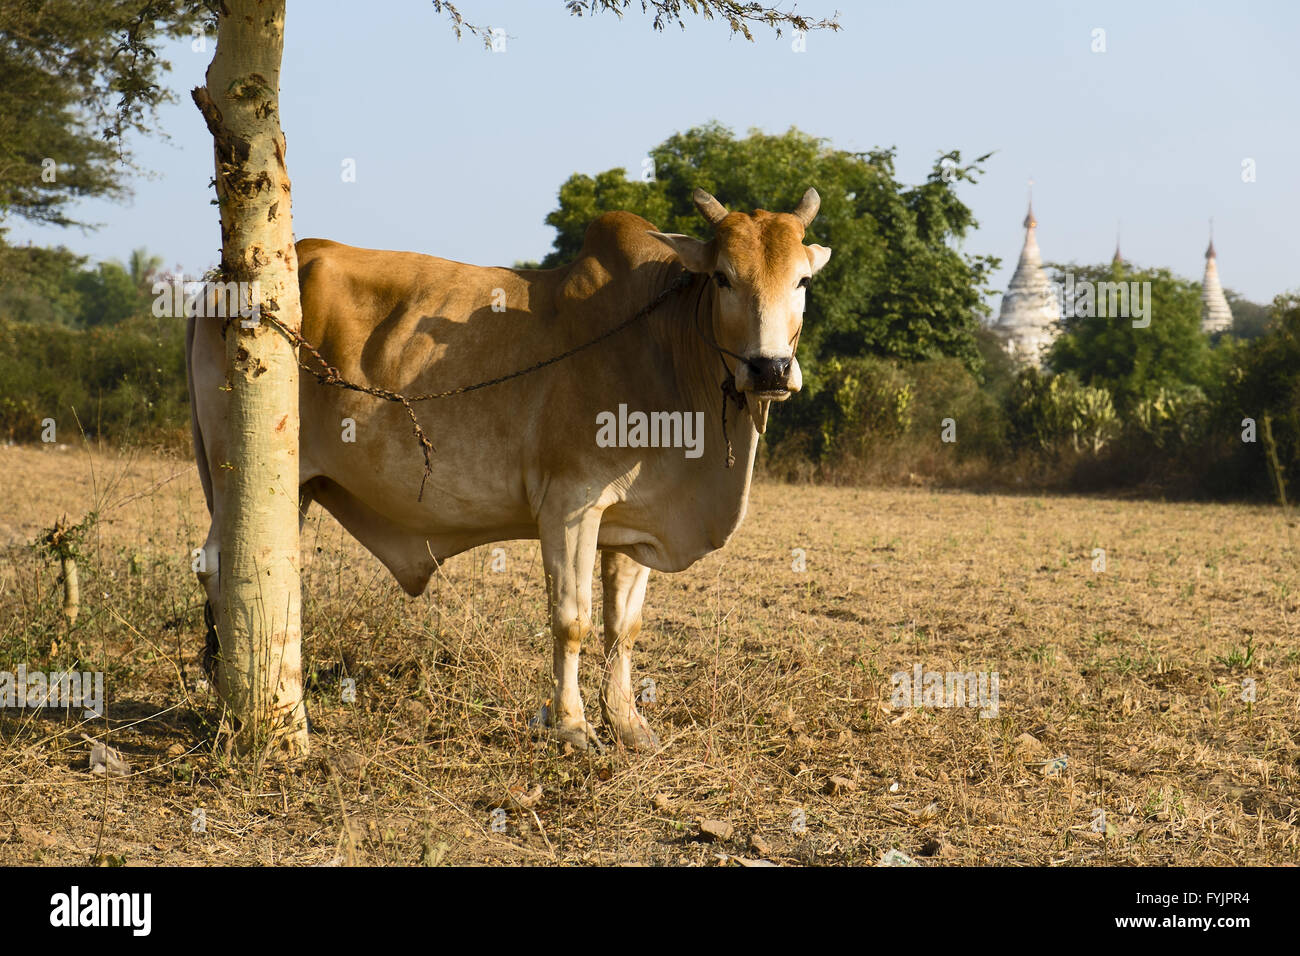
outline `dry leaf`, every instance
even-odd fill
[[[83,735],[84,739],[92,745],[89,763],[89,772],[96,775],[105,775],[113,777],[128,776],[131,768],[118,751],[101,742]]]

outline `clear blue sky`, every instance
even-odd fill
[[[1121,219],[1125,257],[1199,279],[1211,215],[1224,285],[1260,302],[1300,284],[1300,110],[1299,5],[1294,3],[964,2],[870,4],[844,0],[799,0],[804,15],[840,13],[841,33],[812,33],[803,54],[761,29],[754,44],[729,36],[723,24],[695,21],[657,35],[641,13],[575,20],[558,0],[460,0],[467,18],[507,30],[507,51],[493,54],[471,37],[457,43],[444,19],[422,0],[289,0],[282,97],[296,232],[364,246],[413,250],[487,265],[544,256],[553,234],[543,221],[567,175],[622,166],[635,173],[648,148],[681,129],[715,118],[738,131],[798,127],[849,150],[896,145],[901,179],[920,182],[939,153],[957,147],[966,158],[996,149],[983,181],[960,189],[981,224],[964,248],[1003,257],[995,287],[1004,287],[1020,248],[1027,180],[1032,174],[1040,244],[1048,261],[1106,262]],[[88,202],[78,215],[105,225],[97,232],[39,229],[14,221],[11,240],[66,245],[97,258],[124,257],[140,245],[195,273],[218,259],[219,231],[209,188],[212,145],[187,89],[201,82],[213,45],[204,53],[192,52],[188,41],[168,49],[178,101],[160,114],[170,141],[138,140],[133,147],[152,177],[135,181],[135,199],[124,205]],[[341,182],[343,159],[356,159],[357,182]],[[1242,182],[1242,161],[1255,160],[1256,182]],[[1105,29],[1105,53],[1091,52],[1095,28]]]

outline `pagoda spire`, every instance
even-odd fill
[[[1037,220],[1032,207],[1032,179],[1030,179],[1027,213],[1023,222],[1025,237],[1017,266],[1003,298],[996,327],[1003,334],[1007,350],[1016,358],[1035,364],[1041,363],[1043,351],[1055,336],[1061,312],[1060,302],[1056,290],[1045,273],[1036,237]]]
[[[1229,330],[1234,322],[1230,307],[1222,288],[1217,269],[1217,257],[1213,239],[1213,220],[1210,219],[1210,239],[1205,255],[1206,263],[1202,287],[1202,315],[1201,328],[1207,335]]]
[[[1016,271],[1015,276],[1027,275],[1034,269],[1042,270],[1041,254],[1036,239],[1036,230],[1038,223],[1034,214],[1032,204],[1032,187],[1034,182],[1032,178],[1028,180],[1029,191],[1027,213],[1023,222],[1026,234]]]

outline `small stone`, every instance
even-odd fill
[[[761,835],[755,833],[750,836],[749,842],[749,846],[752,851],[760,857],[766,857],[771,855],[771,847]]]
[[[731,824],[724,821],[712,820],[703,820],[698,827],[701,837],[710,842],[719,842],[728,840],[734,835],[734,829]]]
[[[842,776],[834,775],[829,777],[824,787],[824,792],[829,795],[833,796],[842,795],[857,789],[857,784],[852,780]]]
[[[1032,754],[1041,752],[1043,748],[1039,740],[1031,734],[1026,732],[1017,737],[1014,742],[1014,747],[1016,752],[1024,754]]]
[[[540,801],[543,793],[543,787],[538,783],[530,791],[521,786],[515,785],[508,788],[507,795],[511,804],[520,809],[530,809]]]
[[[669,812],[672,808],[672,802],[667,794],[661,792],[654,795],[652,802],[654,809],[660,812]]]

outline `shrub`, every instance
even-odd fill
[[[1120,433],[1120,424],[1111,396],[1105,388],[1081,385],[1073,374],[1045,375],[1032,367],[1018,373],[1008,395],[1007,410],[1011,442],[1019,448],[1032,448],[1051,453],[1059,453],[1067,448],[1075,452],[1099,453]]]
[[[1195,386],[1185,386],[1179,389],[1158,388],[1154,395],[1140,400],[1135,404],[1130,426],[1139,438],[1151,442],[1157,448],[1180,448],[1199,440],[1205,433],[1211,410],[1210,405],[1203,391]]]
[[[832,358],[823,363],[808,378],[806,390],[796,400],[780,408],[768,433],[768,447],[785,455],[798,454],[820,464],[847,457],[860,457],[868,454],[873,444],[888,441],[903,434],[911,423],[914,394],[911,382],[891,361],[875,358]]]
[[[87,436],[124,444],[161,443],[176,447],[188,446],[188,400],[184,370],[184,325],[172,319],[133,318],[112,325],[81,331],[63,326],[0,320],[0,436],[12,441],[38,441],[43,419],[55,418],[58,440],[69,441],[82,429]]]

